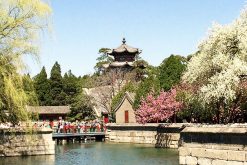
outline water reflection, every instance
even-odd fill
[[[40,156],[34,156],[18,157],[9,157],[3,158],[5,157],[0,158],[0,165],[55,165],[55,155],[44,155]]]
[[[72,144],[60,145],[56,146],[56,155],[38,156],[22,157],[18,157],[0,158],[0,165],[151,165],[149,164],[156,165],[178,165],[178,154],[177,150],[159,149],[155,148],[149,145],[127,144],[101,143],[103,142],[91,142],[93,143]]]

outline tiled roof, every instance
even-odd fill
[[[70,112],[70,107],[68,106],[27,106],[27,109],[28,111],[40,114],[66,114]]]
[[[133,62],[129,62],[125,61],[127,62],[121,62],[115,61],[107,64],[105,64],[101,65],[105,68],[112,67],[123,67],[128,66],[133,67],[134,66]]]
[[[122,66],[120,67],[125,66],[134,66],[133,63],[134,62],[119,62],[115,61],[111,63],[110,62],[109,66],[115,67],[119,67]]]
[[[133,105],[135,96],[135,93],[132,93],[127,91],[126,93],[125,91],[125,94],[121,101],[120,101],[118,105],[115,109],[114,111],[116,111],[114,112],[118,111],[119,107],[120,108],[126,98],[130,103],[132,105]]]
[[[110,55],[112,55],[116,53],[121,53],[125,52],[134,53],[140,53],[139,49],[138,48],[134,48],[126,44],[126,42],[124,38],[123,40],[122,43],[123,41],[122,46],[121,44],[118,48],[110,50],[108,53]]]

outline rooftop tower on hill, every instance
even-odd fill
[[[141,52],[142,51],[137,48],[132,47],[126,44],[126,41],[124,37],[120,46],[114,49],[112,49],[107,53],[108,55],[113,57],[114,58],[113,62],[109,63],[104,65],[104,68],[133,68],[134,66],[134,62],[137,60],[138,56]]]

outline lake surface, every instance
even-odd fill
[[[151,145],[135,144],[121,144],[113,143],[95,142],[90,143],[56,145],[56,155],[38,156],[18,157],[14,157],[0,158],[0,165],[178,165],[178,151],[173,149],[161,149],[155,148]]]

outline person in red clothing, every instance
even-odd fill
[[[100,132],[100,123],[98,121],[96,125],[97,127],[97,132]]]
[[[108,116],[104,116],[104,122],[105,124],[109,123],[109,119]]]
[[[63,127],[64,131],[64,133],[67,133],[67,123],[65,122]]]

